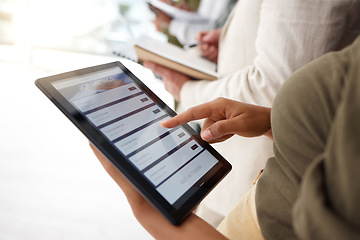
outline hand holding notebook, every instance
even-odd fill
[[[142,35],[136,39],[134,43],[134,48],[137,59],[135,60],[141,62],[150,61],[160,65],[166,67],[184,74],[194,79],[200,79],[215,80],[219,77],[216,70],[218,66],[214,63],[197,55],[171,44],[166,42],[162,42],[151,38],[145,35]],[[128,53],[123,53],[123,51],[117,51],[113,53],[126,58],[127,58]],[[134,58],[134,56],[130,56],[130,58]]]
[[[218,75],[216,71],[217,65],[212,62],[197,55],[194,55],[183,49],[168,43],[157,41],[146,36],[141,36],[135,43],[134,47],[139,61],[151,61],[158,64],[171,69],[175,70],[191,77],[194,79],[203,79],[214,80],[218,78]]]

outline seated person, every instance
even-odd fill
[[[162,126],[169,128],[197,119],[206,118],[201,137],[210,142],[224,141],[235,134],[247,137],[265,135],[274,139],[274,157],[268,160],[263,172],[254,187],[240,201],[220,225],[217,231],[193,213],[179,226],[173,226],[143,198],[107,159],[93,147],[94,152],[107,171],[123,190],[137,219],[156,239],[242,239],[360,239],[360,182],[357,177],[360,166],[360,84],[359,80],[360,70],[360,36],[352,45],[339,52],[330,53],[297,70],[281,88],[275,99],[272,109],[256,106],[222,98],[195,107],[169,120],[162,122]]]

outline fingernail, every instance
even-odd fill
[[[213,138],[213,137],[209,129],[205,129],[207,130],[204,130],[201,134],[202,139],[206,140],[209,141],[207,140],[212,140]]]
[[[160,126],[166,128],[164,125],[166,125],[166,121],[167,123],[166,119],[165,121],[161,121],[160,124]]]

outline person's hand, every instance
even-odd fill
[[[171,94],[172,94],[175,100],[180,101],[180,93],[181,89],[185,82],[189,81],[191,79],[190,78],[183,74],[179,72],[170,69],[159,65],[149,61],[144,61],[143,65],[148,68],[152,70],[155,73],[161,76],[164,83],[165,89]]]
[[[177,226],[170,224],[170,222],[164,218],[162,214],[157,210],[140,194],[137,191],[127,179],[119,172],[97,148],[90,143],[90,146],[101,163],[107,172],[120,187],[123,191],[128,200],[129,203],[136,218],[143,227],[156,239],[186,239],[190,240],[194,239],[205,239],[212,240],[227,239],[223,236],[203,220],[192,213],[189,216],[181,225]]]
[[[147,204],[147,202],[138,192],[128,180],[120,173],[104,155],[92,144],[90,142],[90,146],[96,156],[106,171],[112,178],[120,187],[124,193],[132,207]]]
[[[216,30],[207,31],[203,31],[199,32],[196,36],[196,39],[199,43],[199,48],[201,52],[202,57],[206,58],[211,61],[216,63],[217,62],[218,54],[219,41],[221,30],[222,29],[214,29]]]
[[[172,6],[186,11],[193,12],[194,12],[194,10],[190,8],[189,3],[188,5],[187,1],[177,1],[163,0],[159,0],[161,1],[168,4]]]
[[[244,103],[224,98],[218,98],[210,102],[191,108],[184,112],[168,120],[161,122],[161,126],[168,128],[172,128],[186,123],[191,121],[205,118],[205,120],[201,134],[202,138],[210,143],[221,142],[229,138],[235,134],[245,137],[254,137],[264,135],[272,138],[270,118],[271,109],[254,105]]]
[[[162,32],[164,29],[168,29],[170,24],[172,20],[172,18],[168,15],[162,11],[158,9],[154,10],[153,9],[154,13],[156,10],[155,19],[154,18],[153,22],[156,27],[157,31],[158,31]]]

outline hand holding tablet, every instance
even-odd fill
[[[230,164],[224,159],[207,143],[200,138],[187,124],[170,129],[160,127],[160,122],[177,115],[168,107],[137,78],[119,62],[114,62],[44,78],[36,80],[36,84],[43,92],[85,135],[89,140],[131,183],[149,202],[173,224],[180,224],[211,190],[231,169]]]
[[[175,226],[171,224],[143,197],[139,193],[132,185],[99,151],[91,144],[90,144],[95,154],[107,172],[120,187],[125,194],[135,216],[144,228],[156,239],[186,239],[190,240],[207,239],[209,240],[214,239],[219,240],[228,238],[221,235],[218,231],[196,215],[197,214],[190,213],[185,221],[179,226]]]

